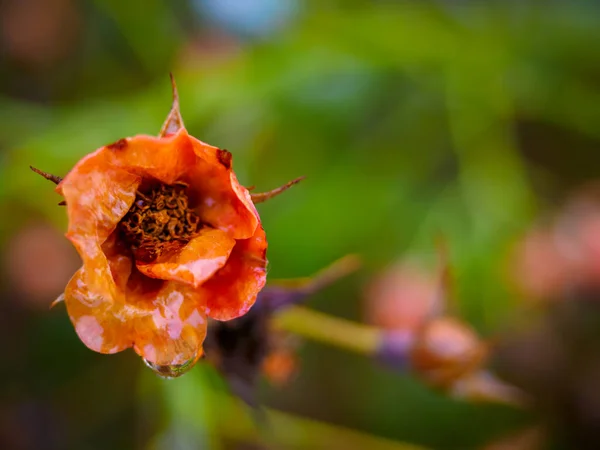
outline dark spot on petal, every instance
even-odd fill
[[[107,148],[108,148],[115,151],[122,150],[126,148],[128,144],[126,139],[123,138],[113,143],[108,145]]]
[[[265,246],[262,251],[261,254],[261,260],[262,258],[265,262],[266,265],[266,260],[267,260],[266,256],[267,254],[267,250],[266,246]]]
[[[231,168],[232,158],[232,154],[228,151],[223,149],[218,149],[217,152],[217,157],[219,161],[226,169],[230,169]]]

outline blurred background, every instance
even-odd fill
[[[377,322],[379,305],[366,288],[373,278],[394,263],[409,261],[425,273],[436,270],[434,236],[441,231],[448,239],[460,315],[485,336],[492,336],[523,315],[524,292],[513,283],[511,255],[516,242],[539,219],[558,209],[573,190],[598,177],[600,168],[600,2],[503,0],[494,1],[290,0],[0,0],[0,330],[0,447],[8,449],[251,449],[236,424],[250,418],[245,409],[231,405],[224,382],[204,363],[182,378],[166,381],[155,376],[131,350],[107,357],[88,350],[77,337],[62,305],[47,310],[79,265],[78,256],[63,236],[67,218],[51,183],[29,171],[29,165],[63,176],[81,156],[120,138],[140,134],[157,134],[171,104],[169,71],[178,82],[183,118],[190,134],[233,153],[235,170],[242,184],[266,191],[304,174],[308,179],[282,196],[258,206],[269,240],[270,279],[308,276],[348,252],[362,255],[364,269],[313,296],[307,304],[314,309],[361,322]],[[318,424],[330,424],[392,440],[438,449],[476,449],[537,422],[533,414],[502,406],[477,405],[447,398],[404,373],[389,371],[365,357],[307,341],[299,348],[299,368],[286,387],[261,386],[261,397],[268,406],[311,422],[280,421],[278,433],[287,437],[278,448],[369,448],[354,441],[327,441]]]

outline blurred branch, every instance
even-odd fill
[[[279,313],[274,320],[276,325],[286,330],[323,343],[335,346],[351,351],[370,356],[374,355],[380,343],[382,333],[376,328],[335,317],[300,306],[293,306]]]

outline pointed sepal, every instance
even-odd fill
[[[171,109],[159,133],[159,137],[164,137],[173,134],[177,133],[181,128],[184,128],[183,120],[180,112],[179,97],[176,84],[174,77],[172,73],[170,73],[173,100]]]
[[[295,179],[279,187],[267,192],[254,194],[250,194],[252,200],[254,204],[258,204],[277,196],[287,190],[294,185],[306,178],[303,176]]]
[[[63,294],[59,295],[50,305],[49,309],[55,308],[54,307],[58,304],[64,302],[65,298],[64,292]]]
[[[53,182],[55,184],[59,184],[62,180],[62,178],[58,176],[42,171],[30,165],[30,169],[34,172],[40,175],[46,179]]]

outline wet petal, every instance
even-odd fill
[[[57,191],[65,197],[69,221],[67,236],[73,243],[80,255],[87,270],[83,274],[90,289],[100,295],[111,297],[115,295],[115,287],[110,272],[107,259],[101,248],[102,245],[114,230],[118,222],[127,212],[134,200],[140,181],[140,177],[113,166],[110,157],[105,150],[101,149],[84,158],[75,166],[57,187]]]
[[[113,232],[102,246],[102,250],[108,261],[111,276],[117,288],[117,292],[125,292],[126,290],[127,283],[132,272],[133,264],[131,251],[119,237],[118,232]]]
[[[147,276],[160,279],[176,281],[198,287],[218,270],[224,266],[235,244],[235,240],[226,233],[220,230],[205,228],[184,247],[175,252],[162,255],[157,261],[147,264],[137,263],[138,269]]]
[[[266,254],[267,244],[264,230],[260,224],[250,239],[241,240],[237,242],[226,265],[199,288],[207,302],[207,314],[214,319],[223,320],[230,320],[245,314],[255,302],[257,295],[264,286],[266,281]]]
[[[198,358],[202,352],[202,345],[206,332],[205,306],[199,293],[189,286],[174,282],[165,282],[148,278],[138,272],[134,271],[127,284],[126,291],[119,290],[116,298],[104,297],[87,288],[85,281],[85,268],[81,268],[70,281],[65,292],[65,301],[68,313],[79,337],[86,346],[95,351],[102,353],[115,353],[133,346],[136,352],[149,362],[158,365],[179,365]]]
[[[198,211],[202,221],[227,232],[236,239],[246,239],[252,237],[259,223],[259,217],[255,207],[251,200],[248,190],[240,185],[232,169],[232,156],[228,151],[219,149],[204,143],[192,137],[194,151],[198,157],[198,163],[190,168],[189,179],[190,187],[195,193],[200,202],[198,206]]]
[[[109,270],[103,273],[109,280],[103,280],[105,284],[111,283],[115,284],[114,294],[110,296],[104,296],[93,290],[86,282],[86,266],[82,267],[72,278],[67,286],[63,297],[71,320],[80,339],[91,349],[101,353],[113,353],[121,351],[132,346],[133,340],[131,334],[131,320],[137,316],[137,311],[130,309],[125,305],[123,292],[127,291],[126,286],[132,270],[133,265],[129,251],[124,249],[115,232],[102,244],[102,251],[108,261]]]
[[[199,293],[191,287],[177,282],[166,282],[161,290],[150,296],[140,296],[134,301],[141,309],[145,309],[147,314],[141,315],[135,324],[134,337],[134,350],[147,361],[158,366],[182,365],[195,360],[202,355],[202,346],[206,333],[206,327],[205,306]]]
[[[89,289],[86,282],[85,270],[83,266],[72,278],[66,287],[64,298],[69,316],[81,341],[89,348],[99,353],[116,353],[132,346],[130,318],[122,304],[100,295]]]

